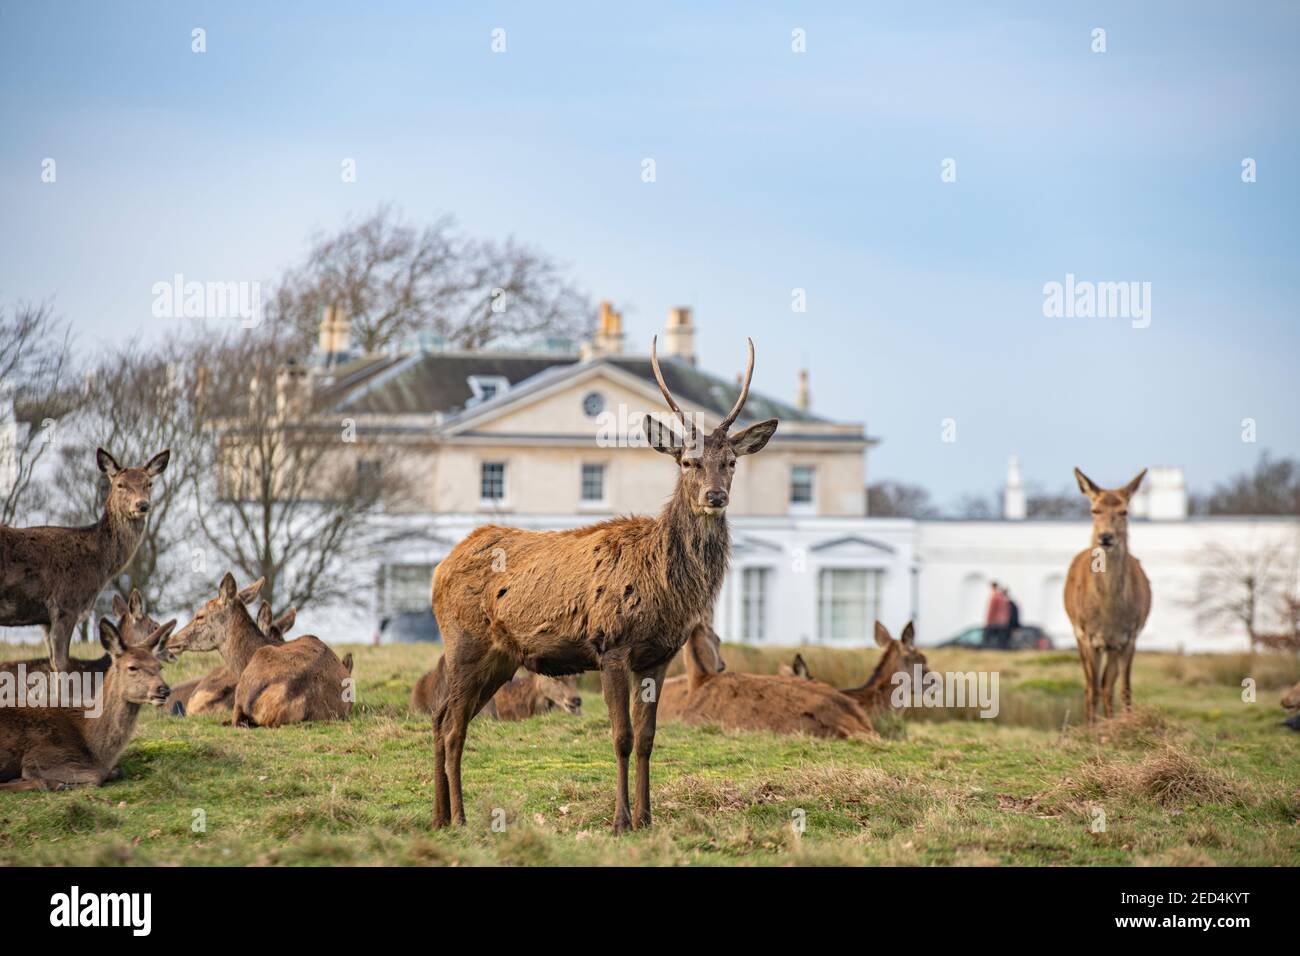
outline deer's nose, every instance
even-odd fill
[[[709,507],[717,508],[721,508],[726,506],[728,498],[727,493],[721,490],[711,490],[706,493],[706,502]]]
[[[1104,533],[1100,535],[1099,541],[1102,546],[1105,547],[1111,546],[1114,542],[1114,535],[1110,533]]]
[[[141,514],[149,512],[151,505],[149,500],[145,499],[137,502],[135,508]]]

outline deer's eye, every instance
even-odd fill
[[[1123,510],[1119,512],[1120,517],[1121,516],[1127,516],[1128,513],[1127,510]]]
[[[1092,515],[1100,515],[1101,511],[1097,509],[1093,509],[1091,512]]]

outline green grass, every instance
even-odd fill
[[[1281,727],[1280,690],[1300,678],[1300,662],[1283,657],[1139,655],[1135,669],[1137,712],[1093,734],[1078,726],[1082,708],[1078,660],[1072,653],[930,651],[934,670],[998,669],[1002,712],[996,720],[975,720],[970,712],[929,711],[877,722],[881,739],[848,743],[662,723],[654,755],[654,828],[613,838],[613,761],[604,707],[592,675],[584,679],[587,717],[557,715],[511,724],[474,720],[463,761],[469,825],[462,830],[431,832],[432,773],[428,722],[406,714],[408,688],[434,656],[428,647],[354,648],[359,704],[350,722],[240,731],[212,717],[174,719],[149,710],[121,761],[125,779],[94,790],[0,795],[0,864],[939,864],[1294,864],[1300,857],[1300,737]],[[861,682],[876,659],[876,651],[803,650],[814,672],[840,685]],[[727,648],[731,669],[773,672],[791,651]],[[215,665],[214,655],[189,655],[167,675],[174,683]],[[1258,703],[1243,703],[1240,681],[1250,675],[1258,683]],[[1091,832],[1098,808],[1105,813],[1105,832]],[[31,652],[0,645],[5,658]]]

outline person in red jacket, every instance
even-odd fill
[[[1009,624],[1010,618],[1010,601],[1006,594],[995,581],[991,583],[991,591],[987,610],[985,643],[995,647],[1004,648],[1008,645],[1010,636]]]

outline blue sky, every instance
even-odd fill
[[[799,366],[810,367],[816,410],[863,422],[884,442],[869,458],[870,476],[923,483],[943,502],[998,486],[1010,452],[1020,453],[1028,481],[1064,489],[1076,463],[1102,483],[1121,483],[1146,464],[1182,464],[1198,489],[1252,464],[1261,448],[1300,455],[1296,362],[1300,349],[1300,222],[1296,172],[1300,167],[1300,4],[889,4],[462,4],[44,3],[0,7],[0,300],[53,298],[89,349],[166,328],[150,314],[152,283],[170,278],[269,280],[302,256],[308,236],[391,200],[416,222],[450,212],[473,234],[527,240],[560,258],[585,290],[623,306],[631,344],[643,351],[673,304],[694,306],[704,364],[730,376],[743,362],[746,333],[759,348],[755,388],[791,398]],[[1135,330],[1126,319],[1044,318],[1042,286],[1069,273],[1086,280],[1151,282],[1152,325]],[[1258,445],[1241,442],[1241,419],[1257,421]],[[192,28],[207,30],[207,53],[190,52]],[[1257,160],[1258,182],[1241,183],[1242,158]],[[57,160],[57,183],[39,181],[43,158]],[[490,52],[491,30],[505,28],[507,53]],[[341,182],[342,159],[357,159],[357,183]],[[808,312],[791,312],[793,288],[806,289]],[[1106,29],[1106,53],[1091,52],[1093,28]],[[806,30],[807,53],[791,52],[793,29]],[[657,182],[641,182],[641,161],[655,159]],[[957,182],[940,181],[944,159],[956,159]],[[945,418],[957,421],[957,442],[940,441]]]

